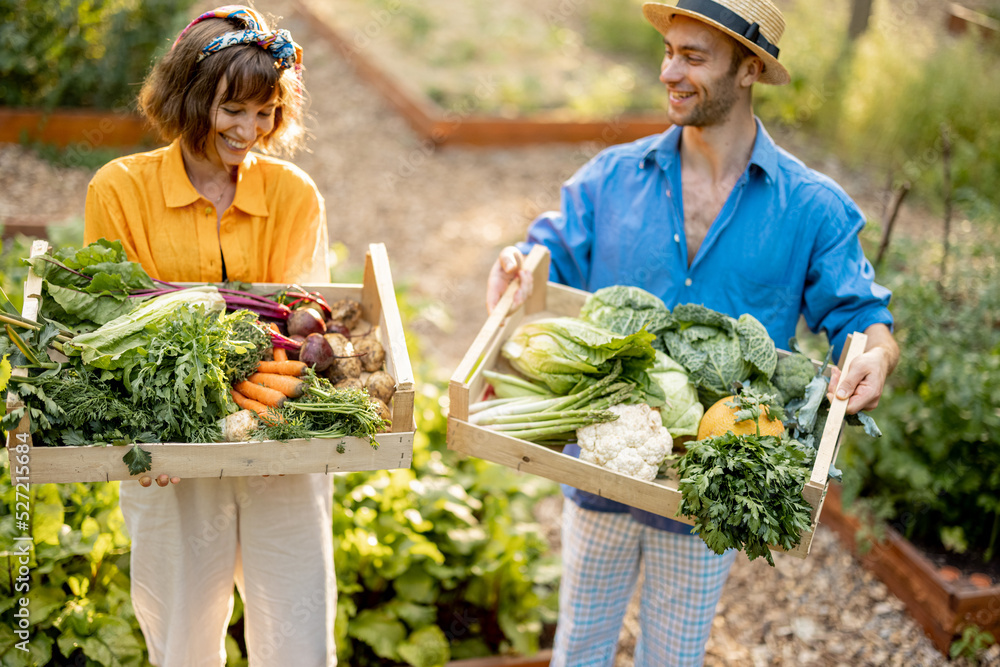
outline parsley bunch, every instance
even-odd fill
[[[738,435],[730,433],[689,443],[686,454],[675,463],[679,476],[679,490],[683,496],[677,514],[695,517],[694,527],[710,549],[719,554],[730,548],[743,549],[750,560],[763,555],[770,565],[774,565],[769,545],[777,545],[788,551],[799,544],[802,531],[811,527],[811,506],[802,498],[802,491],[816,452],[793,441],[780,439],[774,436]]]

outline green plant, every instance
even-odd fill
[[[118,484],[31,485],[25,499],[24,486],[12,486],[7,452],[0,452],[0,538],[4,547],[0,554],[0,661],[5,665],[87,664],[141,665],[146,652],[130,602],[128,571],[129,542],[118,505]],[[30,633],[27,653],[15,647],[23,639],[14,634],[20,597],[28,598]],[[14,538],[29,534],[32,539],[27,575],[20,569],[23,561]],[[21,513],[29,514],[27,520],[22,522]]]
[[[982,652],[997,641],[990,632],[984,630],[973,624],[965,627],[962,632],[961,638],[953,642],[949,650],[949,654],[951,658],[965,658],[969,660],[977,660]]]
[[[558,571],[536,526],[531,510],[541,498],[558,492],[555,484],[539,478],[524,478],[505,468],[475,459],[461,460],[443,447],[446,421],[441,412],[441,387],[424,381],[416,397],[415,414],[419,424],[411,469],[340,475],[336,479],[334,533],[338,543],[335,556],[339,590],[337,630],[338,655],[343,664],[362,667],[388,660],[426,667],[439,663],[418,661],[419,656],[435,655],[455,659],[509,652],[534,653],[545,628],[554,622]]]
[[[890,258],[894,272],[887,282],[895,290],[891,306],[896,320],[896,333],[902,352],[900,363],[888,382],[876,414],[884,435],[880,439],[856,438],[847,432],[841,459],[844,470],[844,506],[860,497],[907,538],[939,549],[965,545],[967,552],[988,561],[995,557],[1000,531],[1000,416],[1000,319],[1000,272],[995,261],[998,243],[980,238],[976,243],[956,248],[955,271],[943,283],[919,270],[926,263],[926,252],[909,250]]]
[[[154,55],[169,47],[169,39],[179,31],[189,19],[186,12],[194,0],[91,0],[70,0],[55,3],[42,0],[0,0],[0,105],[10,106],[119,108],[129,106],[136,93],[135,84],[142,80]]]

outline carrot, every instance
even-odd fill
[[[288,361],[287,351],[283,348],[273,347],[272,352],[272,357],[275,362],[283,362]],[[278,326],[273,321],[270,325],[271,332],[280,333]]]
[[[231,395],[238,406],[243,409],[248,409],[257,413],[264,422],[270,424],[283,423],[284,419],[271,408],[261,403],[246,396],[234,388],[231,388]]]
[[[250,399],[255,400],[267,406],[276,408],[282,406],[286,398],[285,394],[280,392],[252,382],[245,380],[234,385],[235,389]]]
[[[298,398],[305,392],[305,383],[297,378],[292,376],[270,373],[263,373],[257,372],[246,378],[249,382],[263,386],[280,392],[290,398]]]
[[[304,362],[298,361],[290,360],[285,362],[277,361],[261,361],[258,366],[257,371],[264,373],[271,373],[294,376],[298,377],[304,374],[307,366]]]

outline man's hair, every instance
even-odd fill
[[[746,58],[751,56],[755,56],[754,52],[740,41],[726,34],[732,43],[733,47],[730,66],[730,75],[735,75],[739,67]]]
[[[265,103],[278,90],[273,129],[257,143],[263,151],[292,153],[301,145],[304,133],[302,109],[305,92],[293,68],[277,69],[273,56],[255,44],[232,46],[210,54],[199,62],[197,58],[203,47],[216,37],[242,27],[225,19],[207,19],[192,26],[176,45],[155,64],[140,90],[138,101],[139,109],[164,139],[170,142],[179,137],[195,154],[204,156],[206,143],[212,123],[213,105],[220,80],[227,81],[220,102],[246,102]]]

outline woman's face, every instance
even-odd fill
[[[206,148],[206,154],[210,161],[228,170],[238,166],[258,140],[271,132],[274,126],[276,110],[278,106],[278,92],[276,88],[270,98],[262,103],[254,101],[238,102],[230,100],[222,101],[228,85],[224,77],[219,83],[213,105],[212,122]]]

